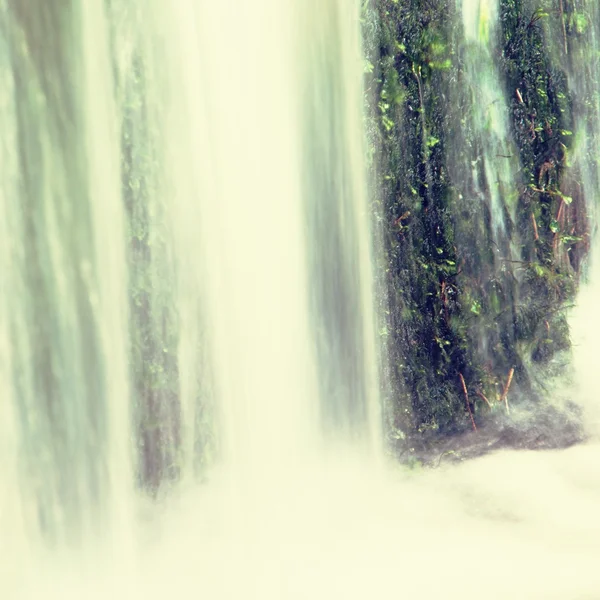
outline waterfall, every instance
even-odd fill
[[[139,490],[160,494],[176,481],[191,483],[214,465],[227,465],[235,494],[248,498],[259,485],[321,453],[330,440],[362,442],[377,455],[379,435],[377,365],[372,294],[370,211],[363,158],[362,65],[358,4],[351,1],[302,2],[271,0],[229,2],[178,0],[174,3],[81,1],[58,3],[4,1],[1,6],[2,154],[0,351],[3,401],[0,436],[6,464],[2,477],[9,496],[0,514],[2,524],[27,546],[69,546],[99,536],[121,549],[130,529]]]
[[[510,102],[505,93],[506,84],[497,59],[501,51],[501,36],[500,9],[498,0],[457,0],[456,7],[458,23],[454,35],[459,57],[463,64],[461,84],[448,90],[453,104],[462,108],[454,115],[459,122],[449,162],[449,173],[459,193],[457,200],[462,212],[456,219],[457,238],[464,245],[476,244],[471,258],[466,259],[467,277],[473,277],[487,286],[486,292],[492,309],[498,315],[494,327],[479,325],[476,336],[480,355],[491,364],[499,362],[493,348],[502,335],[514,336],[512,329],[513,313],[519,302],[517,279],[518,273],[513,266],[521,260],[521,245],[516,226],[520,170],[519,152],[512,140],[509,108]],[[478,313],[480,304],[475,304],[471,309]]]
[[[547,13],[532,1],[477,0],[419,3],[390,0],[0,0],[0,598],[14,600],[242,598],[268,600],[418,598],[592,598],[600,587],[598,441],[581,439],[577,410],[552,404],[557,379],[587,403],[591,431],[595,425],[596,291],[600,268],[597,234],[600,49],[600,12],[594,0],[557,0]],[[576,375],[564,376],[570,340],[563,308],[574,297],[582,259],[593,248],[572,318]],[[554,452],[505,452],[510,446],[563,448]]]
[[[600,280],[600,249],[598,236],[600,195],[600,165],[597,151],[600,140],[600,91],[597,83],[600,79],[600,9],[596,3],[582,0],[571,4],[568,14],[558,15],[548,25],[553,51],[566,71],[573,96],[574,112],[577,125],[572,133],[575,137],[572,153],[569,159],[576,173],[572,187],[575,194],[584,194],[586,199],[586,216],[589,221],[589,230],[586,234],[585,245],[591,250],[585,268],[576,304],[571,313],[570,320],[574,349],[575,376],[573,383],[587,414],[587,426],[591,433],[597,434],[600,427],[600,406],[597,400],[597,385],[595,381],[597,365],[596,356],[600,324],[597,317],[596,302]]]
[[[473,132],[473,139],[469,140],[476,152],[471,162],[473,188],[470,192],[475,194],[482,203],[487,202],[492,240],[496,247],[496,262],[500,257],[509,260],[514,257],[510,247],[519,247],[511,238],[513,223],[516,213],[516,202],[518,195],[515,184],[519,163],[516,150],[511,141],[507,99],[504,90],[505,86],[499,70],[496,58],[499,52],[499,8],[497,0],[458,0],[457,9],[462,18],[462,39],[461,48],[465,65],[465,82],[472,96],[473,111],[463,116],[465,127]]]
[[[117,123],[107,29],[101,2],[91,2],[69,11],[34,2],[29,9],[16,2],[2,3],[3,86],[2,119],[7,134],[3,142],[1,217],[3,230],[2,311],[0,318],[2,345],[2,389],[8,413],[2,424],[2,437],[13,442],[7,456],[16,460],[7,470],[19,474],[6,487],[21,503],[22,521],[14,526],[27,531],[27,538],[34,541],[40,533],[60,543],[101,531],[110,515],[118,524],[129,520],[127,505],[131,489],[128,361],[125,250],[125,223],[120,189]],[[56,34],[44,45],[43,27],[51,27]]]

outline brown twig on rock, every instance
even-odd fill
[[[492,408],[492,406],[490,402],[487,398],[481,391],[477,390],[475,393],[482,399],[485,401],[490,409]]]
[[[510,413],[509,409],[507,396],[513,377],[515,368],[511,368],[508,375],[507,381],[504,388],[500,401],[505,403],[507,413]]]
[[[518,88],[515,90],[517,98],[520,104],[524,104],[524,102],[521,94],[519,89]]]
[[[472,423],[473,430],[477,432],[477,429],[472,412],[470,406],[469,400],[468,393],[465,381],[463,376],[460,372],[459,375],[465,397],[467,409]]]
[[[534,238],[536,242],[537,240],[538,242],[539,238],[537,223],[534,213],[532,211],[531,216],[531,218],[533,226],[534,232]]]
[[[542,194],[545,194],[554,196],[563,197],[563,194],[560,192],[552,190],[541,189],[534,186],[530,186],[530,189],[535,192]]]

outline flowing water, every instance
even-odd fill
[[[560,22],[551,22],[555,53],[559,55],[569,78],[569,84],[574,96],[574,108],[579,126],[575,132],[575,141],[572,162],[579,171],[579,185],[585,194],[587,201],[587,210],[590,221],[589,244],[591,250],[584,274],[582,289],[571,318],[571,328],[575,349],[575,365],[579,390],[579,399],[586,408],[588,428],[597,435],[600,431],[600,406],[594,374],[597,365],[596,350],[600,332],[600,325],[594,308],[600,284],[600,248],[598,237],[600,194],[600,164],[597,149],[600,138],[600,91],[594,83],[600,74],[600,9],[596,3],[583,0],[573,3],[571,19],[566,24],[577,35],[571,36],[569,44],[565,40],[565,33]]]
[[[68,2],[0,0],[0,393],[0,595],[8,600],[98,598],[381,598],[385,597],[598,598],[598,448],[592,445],[550,454],[501,454],[455,468],[421,473],[382,467],[368,195],[364,161],[359,6],[350,0],[130,1],[75,0]],[[498,17],[492,10],[474,34],[464,21],[469,40],[491,66],[492,55],[482,31]],[[503,122],[499,108],[486,154],[500,151]],[[505,175],[486,163],[487,186]],[[489,107],[504,102],[490,95]]]
[[[457,0],[453,43],[463,67],[460,81],[448,91],[451,105],[449,109],[457,123],[453,133],[452,151],[448,157],[449,175],[458,194],[457,204],[461,209],[456,218],[456,237],[460,244],[473,249],[463,265],[466,277],[491,282],[487,291],[490,299],[491,310],[496,312],[495,327],[491,328],[480,325],[476,334],[480,355],[492,365],[496,359],[492,348],[497,342],[498,335],[514,336],[513,311],[519,304],[519,272],[513,267],[521,258],[516,222],[521,168],[518,150],[511,136],[509,101],[505,92],[505,84],[498,58],[502,51],[502,36],[498,0]]]
[[[504,90],[504,84],[496,58],[500,52],[499,5],[498,0],[457,0],[457,12],[462,18],[462,50],[464,54],[466,84],[473,98],[471,113],[463,116],[465,129],[472,132],[474,139],[470,141],[474,151],[470,164],[474,189],[471,191],[482,205],[488,204],[492,243],[496,245],[496,262],[500,256],[509,259],[513,258],[509,221],[514,221],[516,200],[518,195],[516,188],[518,167],[517,151],[511,140],[507,99]]]
[[[76,547],[98,537],[120,550],[131,536],[136,487],[162,492],[175,478],[190,483],[215,461],[226,466],[234,505],[259,506],[258,489],[311,457],[330,436],[364,445],[366,453],[378,454],[377,362],[371,287],[369,212],[363,156],[360,26],[352,3],[249,2],[225,3],[181,0],[173,4],[91,1],[50,6],[40,0],[28,6],[8,0],[2,4],[3,81],[2,244],[2,382],[6,398],[1,433],[7,459],[5,523],[25,545]]]

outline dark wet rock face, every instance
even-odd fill
[[[567,312],[576,299],[594,225],[588,213],[600,181],[595,160],[582,159],[575,140],[583,133],[590,138],[588,156],[595,156],[600,134],[596,100],[600,77],[597,61],[588,58],[584,47],[595,48],[598,30],[592,4],[568,2],[559,10],[547,10],[532,0],[501,0],[487,17],[475,17],[476,30],[453,1],[419,2],[408,0],[373,0],[364,3],[363,27],[367,62],[365,73],[369,112],[366,120],[377,205],[375,209],[383,250],[378,268],[385,364],[384,416],[393,447],[403,460],[430,460],[446,451],[462,456],[476,456],[496,448],[546,449],[569,446],[583,438],[578,411],[554,409],[549,402],[571,372],[571,337]],[[508,395],[511,415],[498,403]]]
[[[521,410],[513,415],[500,415],[490,418],[482,428],[452,437],[436,434],[422,435],[404,440],[396,446],[395,453],[400,461],[409,465],[419,464],[430,467],[436,468],[445,463],[459,462],[479,457],[489,453],[504,449],[519,450],[549,450],[567,448],[585,440],[585,434],[582,422],[582,411],[577,405],[570,403],[566,408],[559,409],[549,405]]]

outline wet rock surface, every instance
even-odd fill
[[[470,431],[459,435],[448,437],[437,434],[423,435],[413,438],[408,438],[396,444],[395,453],[400,462],[410,465],[420,464],[426,466],[436,468],[445,463],[461,462],[503,449],[520,450],[549,450],[566,448],[582,442],[586,439],[582,419],[582,411],[577,405],[571,403],[560,409],[550,405],[528,407],[512,414],[493,415],[475,431]]]

